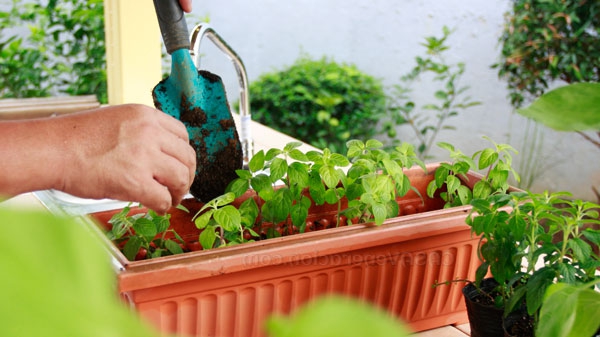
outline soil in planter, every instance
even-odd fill
[[[523,310],[519,310],[508,315],[504,320],[504,337],[534,337],[534,321],[533,317],[529,315]]]
[[[463,293],[467,310],[472,337],[504,337],[503,324],[503,309],[494,307],[494,299],[496,295],[493,293],[493,289],[499,284],[493,279],[489,278],[483,280],[479,289],[472,283],[467,284],[463,289]]]

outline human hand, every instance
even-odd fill
[[[184,12],[190,13],[192,10],[192,0],[179,0],[179,2]]]
[[[144,105],[131,104],[103,108],[74,115],[54,118],[54,122],[60,124],[63,131],[65,152],[70,158],[66,163],[57,189],[78,196],[88,198],[106,198],[139,202],[145,206],[162,214],[171,206],[178,205],[189,190],[194,178],[196,163],[196,154],[189,144],[187,131],[182,123],[168,115]]]

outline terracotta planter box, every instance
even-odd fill
[[[432,288],[435,282],[458,278],[473,279],[478,266],[477,251],[478,238],[471,235],[470,227],[463,222],[471,206],[442,209],[443,200],[426,198],[426,186],[432,178],[437,164],[428,166],[428,175],[418,168],[407,171],[411,181],[425,199],[425,206],[414,191],[398,200],[403,216],[387,220],[379,227],[369,224],[360,224],[287,236],[240,245],[147,260],[130,262],[111,242],[105,239],[119,267],[118,290],[122,297],[131,303],[142,316],[164,332],[195,336],[264,336],[263,321],[273,313],[288,313],[312,298],[326,293],[339,293],[363,299],[385,309],[408,323],[415,332],[450,324],[467,322],[467,315],[462,294],[462,283]],[[185,240],[197,240],[199,231],[190,220],[191,215],[174,209],[171,223]],[[333,215],[331,207],[312,206],[311,214],[313,220]],[[107,227],[106,222],[116,211],[91,214],[91,218],[101,225],[93,228]],[[478,180],[480,176],[474,173],[470,177],[469,186]],[[196,207],[192,201],[187,201],[188,206]],[[185,223],[175,223],[185,217]]]

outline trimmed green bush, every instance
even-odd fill
[[[41,97],[61,94],[76,95],[95,94],[101,103],[107,103],[106,63],[104,36],[104,2],[100,0],[78,1],[80,0],[47,1],[37,0],[26,3],[16,0],[12,0],[12,6],[9,12],[0,12],[0,98],[12,98]],[[29,27],[29,34],[22,35],[9,30],[14,27]],[[5,36],[7,31],[14,34]]]
[[[319,60],[314,60],[302,55],[292,66],[282,70],[264,74],[257,80],[251,83],[249,89],[252,115],[254,120],[319,148],[328,148],[334,152],[345,153],[346,148],[345,143],[350,139],[370,139],[376,134],[378,120],[385,111],[386,98],[381,81],[360,71],[355,65],[339,64],[325,57]]]

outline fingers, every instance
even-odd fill
[[[143,193],[140,193],[138,198],[134,199],[146,207],[155,211],[160,215],[164,215],[169,209],[173,204],[173,197],[167,187],[157,181],[153,179],[151,179],[144,183]],[[130,198],[125,200],[131,200]]]
[[[160,116],[158,117],[162,120],[164,129],[176,137],[169,137],[169,133],[166,133],[161,144],[161,151],[177,160],[187,167],[187,174],[189,178],[189,184],[187,187],[188,191],[195,176],[196,162],[196,154],[193,148],[189,144],[188,132],[184,125],[179,121],[172,117],[161,112],[159,112]]]
[[[192,10],[192,0],[179,0],[180,4],[184,12],[190,13]]]
[[[189,189],[193,180],[193,176],[189,176],[189,168],[177,161],[173,161],[165,160],[161,166],[157,167],[153,175],[153,179],[162,185],[166,187],[170,195],[171,206],[175,206],[179,204]]]
[[[173,117],[162,112],[158,110],[153,110],[155,111],[155,115],[159,122],[165,129],[167,131],[188,142],[188,133],[186,127],[179,121]]]

